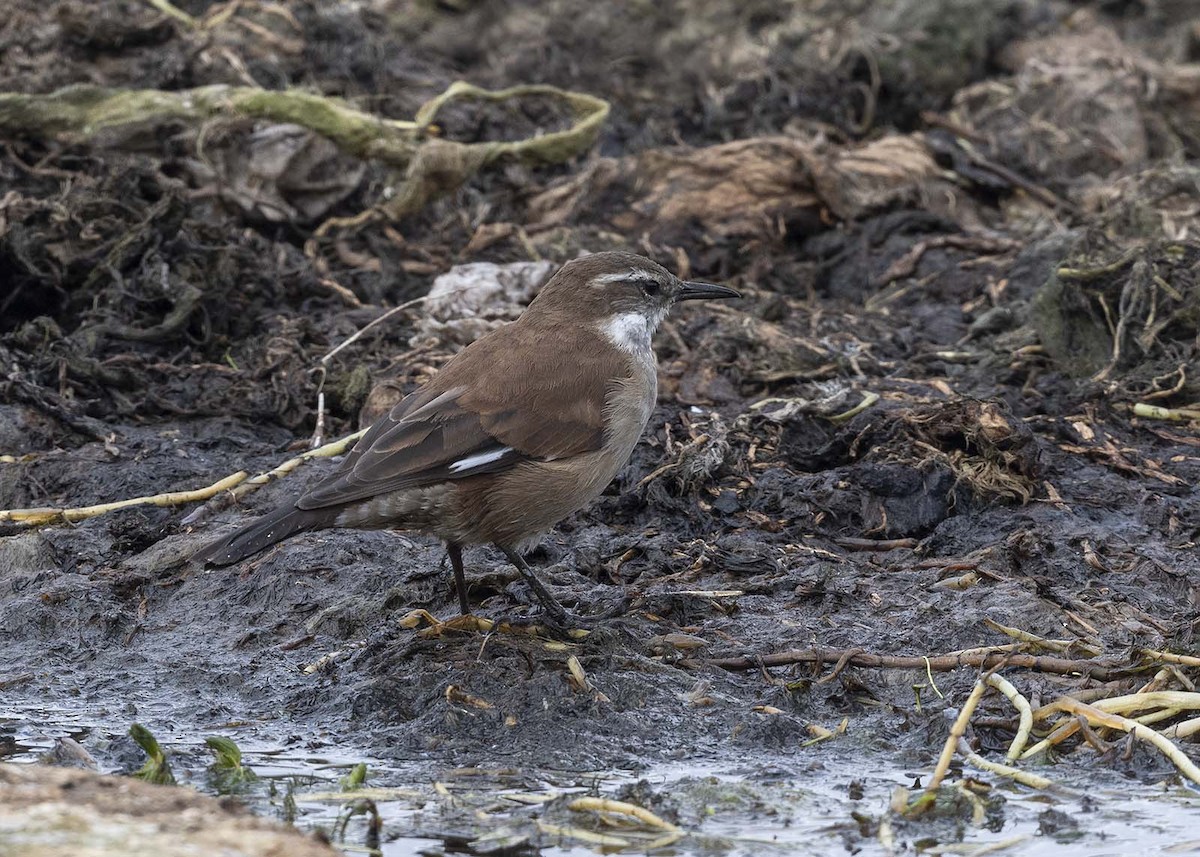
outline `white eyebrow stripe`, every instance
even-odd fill
[[[596,282],[606,283],[631,280],[643,276],[649,278],[649,273],[644,274],[633,268],[626,272],[605,275],[595,278]]]
[[[481,467],[496,461],[513,451],[512,447],[505,446],[472,455],[452,463],[448,468],[451,473],[459,473]]]

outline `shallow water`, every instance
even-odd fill
[[[985,797],[986,817],[974,824],[966,812],[914,823],[891,815],[888,806],[897,787],[908,787],[929,771],[904,769],[877,753],[865,754],[849,735],[787,755],[777,753],[651,765],[640,771],[587,772],[544,769],[441,769],[428,760],[384,763],[344,746],[297,734],[285,746],[260,739],[257,725],[216,730],[239,743],[245,764],[259,778],[236,792],[259,815],[292,821],[302,829],[321,829],[349,853],[361,853],[370,843],[368,814],[348,811],[367,797],[382,821],[378,847],[384,857],[454,853],[536,853],[553,857],[623,852],[672,855],[843,854],[885,855],[899,853],[1123,856],[1133,853],[1200,853],[1200,790],[1176,784],[1148,785],[1125,779],[1090,757],[1041,770],[1064,786],[1052,795],[1000,783]],[[31,764],[53,748],[56,738],[73,736],[98,757],[102,771],[115,772],[112,760],[123,733],[91,725],[83,713],[0,709],[0,736],[5,737],[6,761]],[[686,834],[675,842],[654,847],[662,832],[616,823],[601,824],[594,813],[569,811],[567,802],[581,796],[620,798],[631,788],[642,802],[671,815]],[[216,790],[206,767],[211,757],[195,733],[158,734],[178,781],[213,794]],[[344,791],[340,781],[359,762],[369,766],[364,790]],[[627,845],[600,845],[580,837],[613,836]]]

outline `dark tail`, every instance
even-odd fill
[[[297,533],[326,527],[330,524],[328,510],[303,510],[289,504],[281,507],[244,527],[203,548],[191,557],[194,561],[220,566],[231,565]]]

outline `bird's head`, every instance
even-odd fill
[[[628,252],[600,252],[568,262],[547,282],[527,312],[556,317],[562,321],[596,327],[615,344],[627,350],[648,349],[651,337],[672,306],[679,301],[690,300],[741,297],[737,291],[720,285],[683,281],[652,260]]]

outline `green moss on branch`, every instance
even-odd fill
[[[118,147],[147,130],[173,121],[198,126],[213,119],[242,117],[301,126],[329,139],[346,153],[365,160],[376,160],[406,171],[406,185],[386,209],[394,217],[411,212],[435,196],[457,188],[479,169],[508,159],[531,164],[561,163],[591,148],[609,112],[609,104],[600,98],[547,85],[523,85],[493,92],[458,81],[418,110],[414,121],[392,120],[366,112],[341,99],[297,90],[278,91],[217,85],[179,91],[113,89],[93,86],[73,86],[48,94],[0,93],[0,136],[57,139],[68,143]],[[521,140],[463,143],[438,139],[434,122],[439,111],[454,100],[508,101],[533,96],[560,99],[574,120],[569,128]]]

